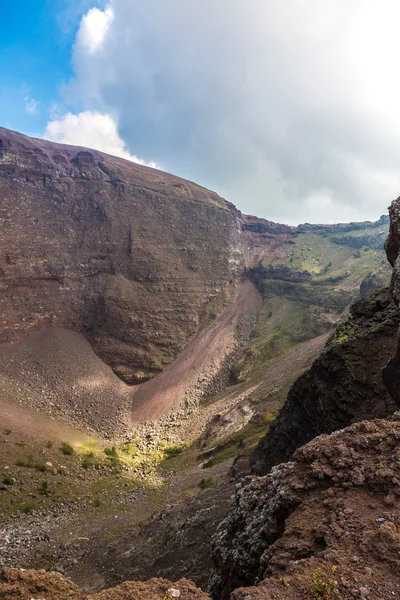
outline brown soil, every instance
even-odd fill
[[[139,581],[130,581],[112,589],[105,590],[93,595],[87,595],[69,580],[54,572],[36,571],[31,570],[25,571],[19,571],[15,569],[4,568],[0,576],[0,598],[7,600],[13,599],[18,600],[167,600],[175,598],[182,600],[209,600],[209,596],[200,590],[191,582],[185,579],[173,582],[162,579],[151,579],[145,582]]]

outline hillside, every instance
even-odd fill
[[[341,361],[343,385],[331,403],[350,397],[342,420],[333,418],[331,429],[365,417],[364,407],[353,400],[366,392],[370,407],[368,418],[385,416],[394,404],[376,381],[381,365],[395,352],[397,317],[387,292],[379,292],[375,302],[367,291],[388,285],[391,272],[382,246],[389,227],[386,216],[375,222],[291,227],[244,214],[213,192],[173,176],[95,151],[37,140],[0,128],[0,273],[2,317],[0,325],[0,408],[3,419],[0,434],[0,469],[4,477],[0,489],[0,565],[57,569],[91,592],[129,579],[161,577],[174,582],[186,575],[204,589],[211,569],[211,538],[228,508],[235,481],[249,470],[249,459],[257,445],[262,472],[289,456],[297,446],[328,430],[323,410],[311,432],[306,420],[318,400],[309,391],[315,387],[325,394],[331,383],[324,370]],[[350,321],[360,328],[355,340],[333,347],[331,334],[361,293],[367,295],[352,307]],[[361,350],[366,342],[383,351],[359,370],[348,365],[364,359]],[[294,415],[297,439],[290,435],[290,445],[281,444]],[[273,423],[289,392],[290,414]],[[270,440],[267,465],[263,457],[265,440]],[[375,303],[371,315],[359,308]]]
[[[2,229],[0,263],[2,318],[0,329],[2,388],[8,398],[42,410],[51,410],[51,414],[104,434],[114,435],[129,430],[130,421],[152,420],[174,408],[197,403],[204,394],[214,393],[229,381],[229,370],[244,348],[258,310],[256,304],[242,302],[244,313],[237,304],[244,276],[256,284],[264,300],[247,354],[235,370],[237,380],[253,381],[261,372],[264,361],[331,330],[351,301],[358,295],[360,284],[386,284],[390,273],[381,246],[387,227],[387,217],[373,223],[355,223],[332,226],[306,225],[295,228],[244,215],[218,195],[191,182],[99,152],[35,139],[1,128],[0,183]],[[90,348],[81,340],[76,358],[92,387],[83,385],[79,370],[64,377],[68,336],[47,359],[33,360],[37,341],[33,333],[40,332],[42,343],[53,349],[51,329],[57,328],[61,340],[63,328],[84,334],[95,354],[115,371],[99,377],[103,364],[95,365]],[[166,373],[155,383],[143,388],[128,387],[152,378],[170,365],[191,339],[193,360],[198,361],[204,347],[210,346],[202,334],[219,316],[221,325],[215,354],[197,367],[196,376],[184,377],[190,366],[171,367],[169,381],[176,382],[163,399],[153,401],[158,395],[158,384],[165,389]],[[236,314],[237,323],[229,331],[230,311]],[[106,395],[110,405],[104,412]]]

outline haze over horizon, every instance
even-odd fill
[[[288,224],[374,220],[386,212],[389,201],[400,194],[400,86],[396,79],[397,54],[397,25],[400,15],[400,6],[393,0],[350,0],[344,4],[331,0],[294,0],[290,2],[223,0],[189,4],[183,0],[150,0],[144,4],[127,0],[45,0],[12,2],[6,0],[2,15],[0,50],[0,124],[23,133],[61,142],[87,146],[168,171],[216,191],[246,213]]]

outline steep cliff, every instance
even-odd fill
[[[158,372],[175,357],[196,329],[205,304],[227,286],[242,271],[239,212],[216,194],[177,177],[97,152],[34,139],[0,128],[0,188],[1,208],[0,259],[1,313],[0,342],[14,341],[34,330],[50,326],[64,327],[84,332],[98,354],[127,382],[139,382]]]
[[[321,433],[329,433],[347,426],[356,421],[384,417],[394,410],[396,405],[387,391],[382,379],[381,370],[396,351],[399,322],[399,314],[388,289],[372,292],[357,300],[350,309],[351,315],[349,320],[341,324],[329,340],[325,349],[309,370],[294,383],[289,392],[287,399],[276,420],[272,425],[267,435],[260,443],[253,454],[253,471],[260,474],[266,474],[272,466],[289,459],[295,450]]]
[[[395,303],[399,306],[400,302],[400,260],[399,256],[400,244],[400,197],[396,200],[394,200],[389,208],[390,220],[390,228],[388,237],[385,246],[388,259],[393,268],[391,284],[391,289]],[[400,403],[400,343],[396,351],[386,366],[383,371],[383,376],[386,386],[390,393],[394,401],[398,404]]]

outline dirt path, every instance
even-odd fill
[[[156,420],[166,413],[174,406],[180,405],[191,392],[197,387],[205,389],[208,382],[217,376],[227,356],[233,352],[237,346],[237,328],[241,319],[251,314],[256,314],[260,308],[261,302],[260,294],[250,281],[245,280],[239,288],[233,301],[221,315],[202,333],[194,338],[172,364],[157,377],[137,387],[133,397],[131,418],[133,422],[142,422]]]

